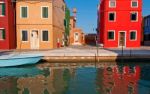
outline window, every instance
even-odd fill
[[[5,29],[0,29],[0,40],[4,40],[5,38]]]
[[[115,39],[114,35],[114,31],[108,31],[108,40],[114,40]]]
[[[136,8],[138,7],[138,1],[131,1],[131,7]]]
[[[28,16],[28,7],[21,7],[21,18],[27,18]]]
[[[130,16],[131,21],[138,21],[138,13],[137,12],[133,12],[130,14],[131,18]]]
[[[42,18],[48,18],[48,7],[42,7]]]
[[[116,7],[116,1],[115,0],[111,0],[110,2],[109,0],[109,7],[112,8]]]
[[[49,41],[48,35],[48,31],[47,30],[43,30],[45,31],[42,31],[42,41]]]
[[[5,3],[0,3],[0,16],[5,16]]]
[[[130,34],[130,40],[136,40],[136,31],[131,31]]]
[[[113,12],[111,13],[109,13],[109,21],[115,21],[115,13]]]
[[[28,31],[27,30],[23,30],[22,33],[22,41],[28,41]]]

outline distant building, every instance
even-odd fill
[[[90,45],[96,45],[96,40],[97,34],[93,34],[95,33],[91,34],[86,34],[85,37],[85,44]]]
[[[143,24],[144,27],[144,45],[150,45],[150,15],[145,17],[144,18],[144,23],[143,21],[144,25]]]
[[[98,14],[98,32],[100,39],[100,43],[103,44],[104,48],[117,47],[121,47],[123,46],[127,48],[130,47],[136,48],[134,47],[140,47],[141,45],[142,23],[142,0],[101,0],[99,9]]]
[[[73,45],[83,45],[85,43],[84,40],[84,31],[83,33],[82,29],[78,28],[75,28],[71,30],[70,37],[70,44]]]
[[[14,4],[13,0],[1,0],[0,3],[0,49],[15,49],[16,47],[16,40],[15,25],[15,2]]]
[[[85,44],[85,35],[83,31],[82,30],[82,29],[76,27],[76,17],[75,16],[71,16],[70,19],[70,30],[71,28],[70,35],[70,45],[81,45]]]
[[[22,0],[17,0],[16,5],[16,16],[17,42],[17,48],[20,49],[50,49],[60,47],[63,43],[64,36],[65,30],[64,22],[65,16],[65,4],[64,0],[41,0],[26,0],[28,1]]]

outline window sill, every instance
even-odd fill
[[[40,42],[47,43],[51,41],[49,41],[42,41]]]
[[[115,21],[107,21],[110,22],[117,22]]]
[[[5,39],[0,39],[0,41],[5,41]]]
[[[134,40],[129,39],[131,40],[129,41],[138,41],[136,39]]]
[[[5,17],[5,15],[0,15],[0,17]]]
[[[20,41],[24,43],[28,43],[30,41]]]
[[[115,39],[108,39],[108,41],[115,41]]]
[[[137,21],[132,21],[131,19],[131,22],[139,22]]]

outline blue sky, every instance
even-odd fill
[[[77,9],[77,27],[82,28],[85,33],[96,33],[96,31],[92,31],[94,30],[92,29],[97,27],[97,6],[99,2],[99,0],[65,0],[67,4],[67,5],[70,9],[71,11],[72,9],[72,8],[76,7]],[[150,14],[150,0],[143,0],[143,14],[144,16]]]

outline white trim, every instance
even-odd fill
[[[4,1],[0,1],[0,3],[6,3]]]
[[[6,3],[2,1],[0,1],[1,5],[3,2],[5,5],[5,15],[0,15],[0,17],[5,17],[6,15]]]
[[[44,19],[48,19],[49,17],[49,6],[41,6],[41,18]],[[43,14],[42,16],[43,12],[42,7],[43,9],[43,7],[47,7],[48,9],[48,18],[43,18]]]
[[[116,0],[110,0],[109,3],[109,8],[116,8]],[[115,6],[111,6],[111,2],[115,2]]]
[[[124,32],[125,34],[125,46],[123,46],[124,47],[126,47],[126,37],[127,39],[126,35],[126,31],[119,31],[118,33],[118,46],[119,48],[122,47],[122,46],[119,45],[120,43],[120,32]]]
[[[130,13],[130,21],[132,22],[138,22],[138,12],[137,11],[133,11],[131,12]],[[131,20],[131,14],[133,13],[137,13],[137,19],[134,21],[135,20]]]
[[[25,19],[29,18],[29,7],[27,6],[20,6],[20,18]],[[27,7],[27,17],[22,17],[22,7]]]
[[[138,2],[139,4],[138,0],[131,0],[131,8],[138,8]],[[137,2],[137,6],[132,6],[132,2]]]
[[[130,30],[129,33],[129,37],[130,41],[137,41],[137,30]],[[135,40],[131,40],[131,32],[135,32],[136,33]]]
[[[114,11],[110,11],[112,12],[108,12],[108,21],[111,22],[116,22],[116,12]],[[109,20],[109,15],[110,13],[114,13],[114,21]]]
[[[107,35],[107,40],[110,41],[115,41],[116,37],[115,39],[115,30],[108,30]],[[108,33],[110,32],[114,32],[114,39],[108,39]]]
[[[5,39],[0,39],[0,41],[4,41],[6,38],[6,31],[5,32]],[[3,28],[0,28],[0,30],[5,30],[7,29]]]
[[[41,42],[50,42],[50,40],[49,36],[50,32],[49,33],[48,29],[43,29],[45,30],[41,30]],[[43,31],[47,31],[48,33],[48,41],[43,41]]]
[[[21,29],[20,37],[21,39],[20,38],[21,42],[25,42],[23,43],[28,42],[29,42],[29,31],[26,29]],[[22,38],[22,33],[23,31],[27,31],[27,41],[23,41]]]

